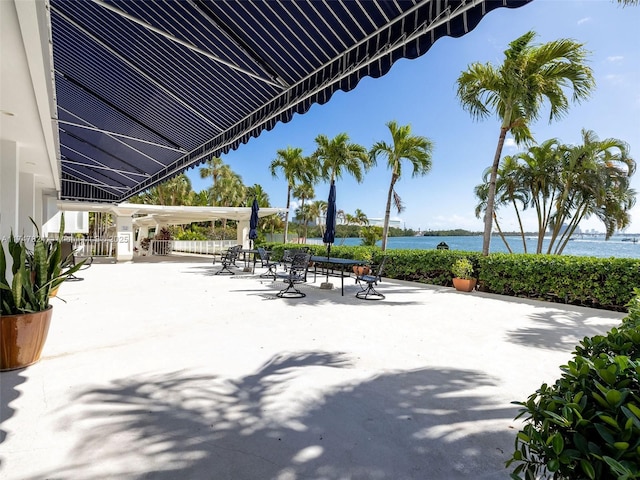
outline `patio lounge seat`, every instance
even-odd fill
[[[279,263],[271,261],[271,252],[266,251],[263,247],[258,247],[259,260],[261,263],[261,267],[269,269],[267,271],[260,275],[260,277],[272,277],[275,281],[276,275],[276,270]]]
[[[287,286],[276,295],[281,298],[299,298],[304,297],[307,295],[295,287],[295,284],[302,283],[307,281],[307,272],[311,255],[308,253],[296,253],[293,257],[292,261],[287,271],[276,273],[276,277],[286,282]]]
[[[356,277],[356,282],[361,286],[361,291],[356,293],[356,297],[360,299],[371,300],[380,300],[385,298],[385,296],[377,291],[374,287],[379,282],[381,282],[382,275],[384,270],[387,259],[385,255],[379,265],[372,265],[370,274],[360,275]]]
[[[233,266],[237,266],[236,261],[242,248],[241,244],[229,248],[221,254],[220,260],[222,264],[222,268],[214,274],[216,275],[225,274],[232,275],[236,274],[229,267]],[[215,257],[213,262],[215,265]]]

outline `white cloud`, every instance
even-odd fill
[[[504,143],[504,147],[510,149],[510,150],[514,150],[517,149],[517,145],[514,139],[512,138],[507,138]]]
[[[577,21],[578,26],[579,25],[583,25],[582,24],[590,22],[592,20],[591,17],[585,17]]]
[[[611,56],[607,57],[607,60],[610,62],[619,62],[623,60],[624,58],[623,56],[619,55],[614,55],[616,56]]]

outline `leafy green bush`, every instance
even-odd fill
[[[506,467],[516,464],[511,478],[596,479],[640,479],[640,289],[635,288],[635,298],[628,304],[629,314],[618,328],[613,328],[608,334],[583,339],[575,350],[573,360],[561,368],[564,374],[551,386],[544,384],[525,402],[515,402],[523,407],[517,418],[525,417],[526,426],[517,434],[514,453]]]

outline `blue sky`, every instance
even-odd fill
[[[341,132],[347,132],[352,140],[368,148],[378,140],[390,140],[386,122],[394,119],[400,124],[411,124],[413,133],[429,137],[435,143],[430,174],[412,179],[407,168],[396,187],[406,207],[402,214],[391,213],[408,228],[427,230],[461,228],[481,232],[483,223],[474,214],[476,202],[473,190],[492,161],[499,131],[499,120],[495,117],[475,122],[461,107],[456,97],[456,81],[461,71],[474,61],[501,64],[507,44],[530,29],[538,32],[536,44],[567,37],[583,43],[591,53],[589,64],[594,71],[597,87],[589,100],[572,107],[568,116],[549,125],[547,112],[531,128],[538,143],[555,136],[565,143],[579,143],[581,128],[592,130],[602,139],[612,137],[626,141],[630,146],[631,156],[640,164],[640,42],[638,38],[640,7],[621,7],[609,0],[537,0],[519,9],[497,9],[486,16],[474,31],[458,39],[442,38],[419,59],[398,61],[387,75],[378,79],[364,78],[352,92],[337,92],[326,105],[314,105],[305,115],[295,115],[291,122],[277,126],[222,157],[242,178],[246,185],[261,184],[268,194],[272,205],[285,207],[286,201],[286,184],[282,178],[273,179],[267,169],[277,150],[289,146],[300,147],[307,156],[315,150],[315,137],[321,133],[331,137]],[[351,214],[359,207],[371,218],[383,218],[390,174],[385,162],[381,162],[366,175],[362,184],[347,176],[337,182],[337,207]],[[632,212],[632,222],[626,233],[640,233],[640,197]],[[187,172],[196,191],[207,188],[211,182],[199,179],[199,167]],[[504,230],[516,230],[517,226],[511,213],[505,209],[498,213]],[[580,224],[582,229],[605,230],[600,222],[594,218]],[[328,185],[320,184],[315,187],[316,199],[327,200]],[[525,215],[525,229],[535,230],[536,223],[531,215]],[[519,149],[509,140],[503,154],[515,154]],[[632,186],[640,195],[640,172],[633,177]]]

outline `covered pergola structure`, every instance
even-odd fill
[[[115,240],[116,246],[116,260],[132,260],[134,246],[139,246],[140,240],[148,236],[151,228],[158,232],[162,227],[174,225],[185,225],[195,222],[204,222],[222,219],[237,221],[237,243],[247,248],[249,244],[249,224],[252,208],[240,207],[177,206],[135,204],[125,202],[117,204],[86,202],[72,202],[63,200],[56,202],[59,212],[99,212],[112,214],[115,220],[117,235]],[[280,214],[287,211],[283,208],[261,208],[258,213],[259,218]],[[57,217],[54,217],[54,224],[57,225]],[[57,230],[56,226],[51,230]]]
[[[382,77],[399,58],[419,58],[442,36],[460,37],[475,28],[485,15],[499,7],[520,7],[531,0],[470,0],[264,1],[158,0],[151,2],[120,0],[7,0],[0,2],[2,86],[1,105],[0,236],[7,236],[11,230],[33,234],[29,216],[44,224],[58,212],[58,200],[118,204],[209,159],[237,148],[262,132],[305,112],[315,103],[325,104],[337,90],[350,91],[364,76]]]

